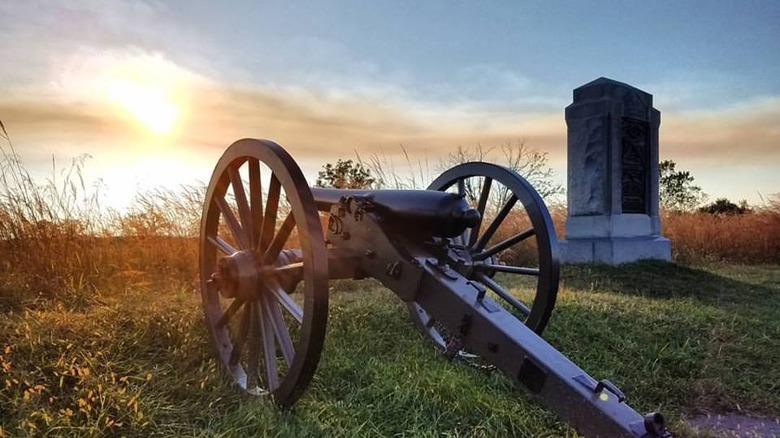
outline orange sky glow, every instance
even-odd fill
[[[312,183],[322,164],[338,159],[377,154],[398,162],[403,172],[402,146],[413,158],[434,163],[458,146],[498,146],[509,141],[524,141],[532,147],[547,152],[559,182],[565,182],[566,156],[566,129],[562,109],[571,102],[571,90],[596,77],[559,85],[549,98],[535,96],[533,86],[514,76],[491,74],[517,94],[510,97],[514,104],[501,104],[499,99],[438,99],[392,83],[318,86],[309,82],[254,81],[225,79],[220,72],[181,62],[165,51],[139,47],[134,44],[93,45],[75,44],[70,51],[47,58],[47,68],[32,79],[6,81],[1,85],[0,116],[23,160],[33,173],[45,177],[51,170],[51,157],[64,164],[80,154],[90,154],[85,170],[87,177],[104,182],[109,206],[126,206],[135,192],[157,186],[170,187],[207,180],[218,157],[229,144],[242,137],[266,137],[283,145],[294,156]],[[662,113],[660,156],[677,161],[678,167],[689,170],[711,198],[726,197],[760,203],[762,198],[780,191],[780,95],[764,93],[733,99],[718,105],[681,105],[680,86],[661,81],[632,82],[630,78],[604,71],[603,75],[627,82],[655,95],[655,105]]]

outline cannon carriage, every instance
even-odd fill
[[[298,165],[282,147],[268,140],[243,139],[229,146],[217,164],[207,191],[201,225],[200,248],[201,293],[206,322],[222,364],[239,387],[251,394],[270,396],[280,407],[292,406],[312,380],[323,346],[328,314],[328,280],[375,278],[405,302],[417,327],[444,355],[490,363],[580,432],[588,437],[668,437],[661,414],[640,415],[628,406],[621,391],[607,380],[596,381],[540,337],[552,313],[558,288],[559,268],[555,231],[545,204],[530,184],[514,172],[502,166],[481,162],[461,164],[443,173],[425,190],[346,190],[309,188]],[[524,284],[522,294],[513,293],[508,284]]]

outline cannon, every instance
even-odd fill
[[[540,196],[527,181],[507,167],[483,162],[459,164],[435,179],[427,190],[341,190],[309,187],[298,165],[280,145],[268,140],[242,139],[232,144],[219,159],[208,186],[201,223],[199,257],[202,304],[208,329],[224,369],[241,389],[250,394],[270,396],[279,407],[292,407],[312,380],[323,346],[328,314],[328,280],[375,278],[407,304],[410,316],[426,338],[446,356],[490,364],[587,437],[671,437],[659,413],[641,415],[627,405],[623,393],[606,379],[598,382],[540,337],[555,305],[559,276],[556,234],[548,211]]]

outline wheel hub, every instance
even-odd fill
[[[221,258],[218,263],[219,285],[219,292],[226,298],[241,298],[244,300],[252,300],[257,298],[259,294],[258,282],[260,279],[260,273],[256,259],[251,250],[243,250],[235,253],[230,256]]]

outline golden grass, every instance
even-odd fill
[[[749,213],[738,215],[711,214],[700,212],[661,212],[662,235],[671,240],[673,261],[684,264],[726,263],[744,265],[771,264],[780,263],[780,195],[773,195],[765,205],[755,208]],[[562,239],[565,235],[566,208],[561,206],[552,206],[550,210],[558,238]],[[520,225],[527,223],[520,220]]]
[[[780,197],[764,206],[750,213],[739,215],[714,215],[706,213],[666,213],[662,219],[663,235],[671,240],[674,260],[685,263],[722,262],[740,264],[767,264],[780,262]]]
[[[202,203],[205,192],[204,186],[185,186],[177,189],[163,188],[138,194],[132,206],[123,213],[100,206],[100,187],[86,188],[80,174],[86,158],[75,159],[70,167],[59,171],[53,168],[53,176],[42,183],[32,179],[8,140],[8,147],[0,147],[0,170],[0,272],[2,276],[0,306],[59,297],[70,305],[97,299],[108,290],[123,290],[132,285],[146,285],[170,279],[171,275],[194,282],[197,274],[197,240]],[[663,214],[663,235],[672,240],[674,260],[685,263],[725,262],[745,264],[780,263],[780,198],[774,197],[764,206],[748,214],[728,216],[699,213]],[[496,235],[496,239],[505,238],[529,227],[526,215],[510,215]],[[533,263],[536,242],[514,248],[507,261],[520,264]],[[566,214],[565,208],[559,205],[550,208],[557,233],[562,238]],[[10,297],[19,290],[26,290],[24,297]]]
[[[0,308],[17,306],[26,307],[52,298],[68,306],[76,306],[96,300],[107,291],[120,292],[132,285],[145,285],[174,278],[195,278],[197,266],[197,238],[203,189],[193,186],[183,187],[179,190],[161,189],[139,194],[129,211],[121,212],[101,207],[99,187],[87,188],[80,177],[84,159],[75,160],[69,168],[62,171],[53,170],[52,177],[42,182],[34,180],[24,167],[9,140],[7,148],[0,147],[0,265]]]
[[[293,431],[303,427],[266,406],[243,401],[217,370],[204,330],[193,291],[197,273],[197,234],[204,188],[161,189],[139,195],[128,212],[111,211],[99,206],[97,189],[86,189],[78,177],[83,161],[74,161],[72,169],[42,184],[32,180],[11,148],[0,156],[0,311],[4,316],[0,330],[9,337],[0,343],[0,420],[0,437],[13,433],[34,436],[55,425],[61,429],[52,435],[92,436],[103,435],[146,436],[151,429],[159,435],[209,435],[213,429],[235,433],[235,427],[270,423],[256,420],[233,408],[244,403],[253,416],[258,413]],[[664,214],[663,233],[673,241],[674,257],[680,262],[780,263],[780,202],[770,202],[767,206],[742,216],[713,216],[701,213]],[[353,326],[360,334],[331,336],[331,343],[343,342],[346,348],[332,353],[322,367],[323,382],[333,380],[334,360],[360,361],[360,370],[367,369],[364,354],[355,359],[348,354],[374,320],[375,336],[410,329],[397,321],[407,321],[394,307],[379,317],[356,324],[356,316],[338,317],[347,307],[335,302],[330,330]],[[608,278],[646,272],[652,281],[626,280],[626,284],[656,285],[671,272],[683,277],[687,269],[664,264],[615,269]],[[711,319],[710,314],[697,315],[692,300],[685,298],[681,305],[691,304],[691,312],[682,312],[670,332],[648,334],[664,340],[682,332],[678,324]],[[605,315],[588,311],[577,317],[573,303],[566,306],[565,297],[558,315],[572,314],[591,328],[594,320],[619,314],[612,309]],[[415,365],[423,354],[393,336],[368,345],[396,345]],[[570,290],[576,281],[583,281],[583,291],[605,282],[603,278],[588,279],[586,275],[593,267],[571,267],[578,274],[568,279]],[[496,238],[507,237],[529,226],[521,216],[511,216]],[[506,422],[516,421],[523,409],[539,409],[519,404],[513,397],[506,403]],[[453,397],[453,404],[485,394],[484,381],[477,379],[467,396]],[[566,209],[554,207],[551,212],[559,236],[563,236]],[[379,397],[398,393],[397,379],[371,379],[397,386],[377,393]],[[327,401],[338,398],[315,384],[310,393]],[[361,416],[356,424],[345,422],[343,436],[349,436],[366,422]],[[532,254],[533,246],[517,249],[515,262],[521,263]],[[558,341],[565,342],[567,333],[580,333],[581,326],[559,329]],[[734,285],[712,276],[709,289],[721,284],[729,292]],[[487,393],[491,398],[483,404],[495,415],[497,394]],[[683,356],[670,366],[687,369],[687,356]],[[368,318],[378,312],[359,308],[353,311]],[[769,350],[757,341],[748,346],[761,353]],[[396,403],[397,412],[408,412],[408,401]],[[693,279],[698,283],[711,277],[703,270]],[[645,325],[636,330],[638,340],[648,335]],[[367,401],[358,398],[360,406],[373,406],[373,392]],[[462,375],[457,375],[452,387],[463,388]],[[625,308],[635,310],[633,302],[622,298]],[[426,408],[440,415],[438,402]],[[441,368],[431,368],[436,380],[442,375]],[[388,424],[397,424],[397,417],[387,414]],[[687,290],[674,284],[662,290]],[[772,335],[755,334],[762,343]],[[742,286],[744,291],[769,289]],[[395,321],[396,328],[387,330],[388,321]],[[387,411],[387,400],[381,400],[382,412]],[[736,363],[747,354],[733,354]],[[442,393],[438,381],[433,394]],[[494,430],[508,430],[502,422]],[[653,277],[652,269],[665,270]],[[582,343],[574,338],[571,348]],[[639,341],[623,345],[650,344]],[[222,397],[229,402],[219,408]],[[626,320],[642,320],[629,315]]]

